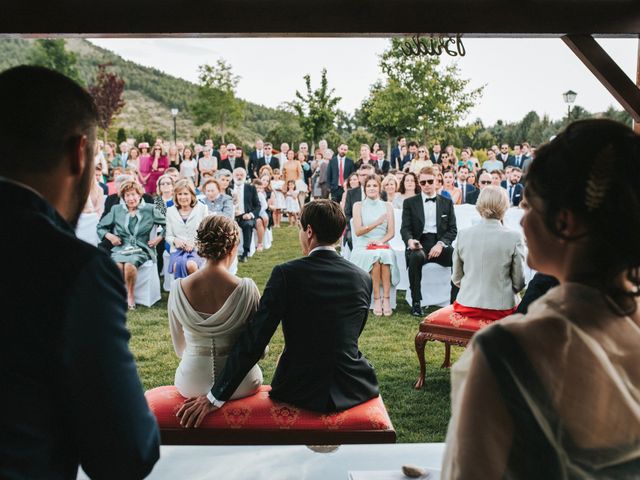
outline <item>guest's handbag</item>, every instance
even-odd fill
[[[118,253],[126,255],[131,255],[141,253],[144,251],[141,248],[130,245],[129,245],[125,247]]]

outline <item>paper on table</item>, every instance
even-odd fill
[[[398,471],[393,471],[389,470],[385,471],[349,471],[349,480],[408,480],[410,477],[405,476],[399,468]],[[440,480],[440,470],[438,469],[426,468],[427,474],[417,479],[420,480]]]

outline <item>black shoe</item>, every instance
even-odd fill
[[[248,257],[246,255],[242,255],[239,257],[239,261],[242,263],[246,263],[248,261]]]
[[[423,317],[423,312],[420,303],[413,303],[411,311],[411,315],[414,316],[419,317]]]

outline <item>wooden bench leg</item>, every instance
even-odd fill
[[[418,378],[414,386],[415,389],[420,389],[424,386],[426,372],[425,349],[425,345],[427,340],[425,334],[419,331],[415,338],[415,348],[418,358],[420,366],[420,373]]]
[[[444,361],[441,367],[442,368],[450,368],[451,365],[450,360],[450,353],[451,347],[449,343],[445,341],[445,356]]]

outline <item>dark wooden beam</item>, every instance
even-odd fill
[[[566,35],[561,38],[587,67],[632,117],[636,122],[640,122],[640,89],[625,73],[597,42],[590,35]]]
[[[383,36],[432,32],[464,33],[469,36],[556,36],[581,33],[629,36],[640,33],[640,8],[637,0],[322,0],[95,0],[88,3],[84,0],[2,0],[0,11],[0,35],[18,35],[123,36],[157,35],[162,36],[289,36],[293,35],[316,36]]]
[[[638,40],[637,56],[636,77],[636,85],[639,89],[640,87],[640,37],[639,35]],[[640,134],[640,121],[634,120],[633,124],[635,132],[639,134]]]

